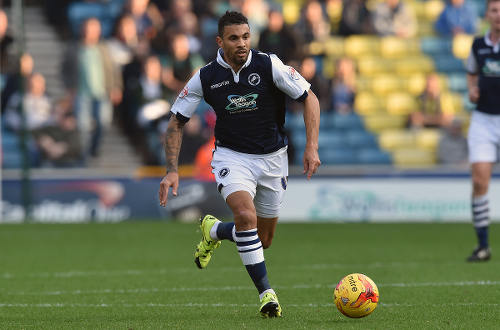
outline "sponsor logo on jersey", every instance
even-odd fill
[[[250,85],[255,86],[259,84],[261,80],[260,76],[256,73],[251,73],[248,77],[248,82]]]
[[[299,74],[293,67],[289,67],[289,68],[288,72],[291,79],[294,80],[298,80],[300,79],[300,75]]]
[[[220,178],[223,178],[227,176],[230,172],[229,168],[226,167],[219,170],[218,174]]]
[[[227,80],[211,85],[210,89],[214,89],[224,86],[229,85],[230,82]]]
[[[237,95],[229,95],[227,98],[230,103],[224,108],[232,113],[256,110],[257,106],[256,100],[259,95],[257,94],[248,94],[243,96]]]
[[[483,73],[487,76],[500,76],[500,61],[496,61],[491,59],[486,59],[485,63],[483,67]]]

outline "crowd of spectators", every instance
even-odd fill
[[[347,56],[336,59],[333,77],[325,77],[320,57],[310,55],[306,46],[311,42],[323,42],[333,35],[373,34],[381,36],[414,37],[418,29],[418,22],[411,6],[401,0],[383,0],[370,7],[367,0],[306,0],[295,25],[285,24],[282,2],[270,0],[118,0],[56,1],[46,1],[50,21],[61,26],[68,45],[61,72],[67,90],[64,99],[54,101],[45,95],[44,77],[33,70],[33,59],[27,53],[6,68],[2,67],[2,122],[6,130],[20,130],[19,103],[23,104],[27,117],[26,123],[41,158],[40,164],[58,166],[84,165],[89,157],[98,157],[102,138],[113,121],[121,127],[146,164],[161,164],[164,160],[162,154],[162,137],[165,131],[170,106],[195,71],[216,57],[217,18],[227,10],[241,11],[248,17],[252,33],[253,46],[262,51],[277,54],[284,62],[293,66],[312,84],[312,88],[319,97],[322,111],[348,114],[352,112],[356,91],[356,62]],[[203,102],[186,128],[179,162],[188,164],[195,162],[196,151],[213,139],[213,120],[210,107]],[[426,91],[419,98],[420,109],[408,118],[411,127],[448,126],[451,120],[442,117],[436,76],[431,74],[428,78]],[[450,0],[435,24],[436,33],[451,35],[461,32],[475,33],[477,19],[462,0]],[[109,11],[105,16],[72,17],[71,7],[79,4],[80,16],[85,5],[119,9],[110,26]],[[2,65],[12,38],[8,32],[6,15],[0,10],[0,28]],[[300,105],[290,102],[290,111],[300,111]],[[26,93],[18,88],[21,81],[26,81]],[[65,20],[55,16],[65,14]]]

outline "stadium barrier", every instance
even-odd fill
[[[330,172],[327,167],[321,169],[320,174],[307,181],[297,168],[292,168],[288,183],[286,196],[279,221],[356,222],[362,221],[377,222],[470,222],[470,177],[467,171],[396,171],[392,168],[379,171],[356,171],[351,167],[343,171],[336,168]],[[231,213],[216,190],[215,183],[198,181],[188,177],[181,178],[178,197],[169,196],[169,205],[164,209],[158,205],[158,190],[161,176],[141,177],[127,175],[98,175],[94,173],[51,177],[43,173],[32,175],[28,197],[23,194],[23,182],[19,176],[5,175],[2,179],[1,223],[14,223],[26,221],[43,223],[50,222],[70,223],[81,222],[116,222],[128,220],[171,220],[192,221],[205,213],[211,213],[230,220]],[[490,186],[490,201],[500,200],[500,173],[495,173]],[[490,214],[494,222],[500,220],[500,208],[492,202]],[[25,209],[26,200],[30,200],[30,207]]]

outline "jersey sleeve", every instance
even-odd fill
[[[293,99],[299,101],[303,101],[307,96],[311,85],[292,67],[284,64],[276,55],[272,54],[270,55],[272,66],[272,71],[273,81],[276,87],[289,96]]]
[[[203,93],[199,69],[188,82],[178,96],[173,105],[171,109],[171,112],[176,115],[177,119],[185,122],[188,121],[197,108],[203,97]]]
[[[478,74],[478,66],[475,55],[472,47],[471,50],[466,62],[466,70],[468,74],[474,75]]]

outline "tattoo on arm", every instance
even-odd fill
[[[164,143],[164,147],[166,158],[166,164],[167,172],[178,172],[178,158],[181,146],[183,129],[183,124],[178,121],[174,116],[170,121],[168,126]]]

